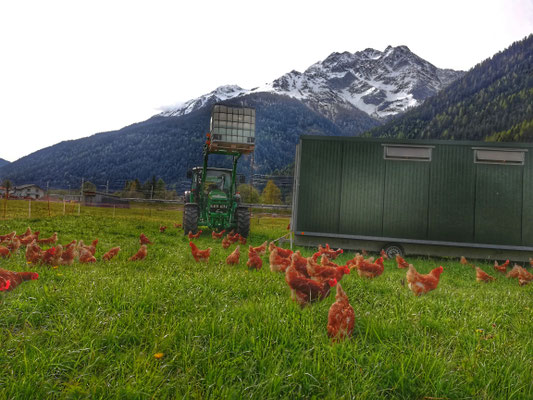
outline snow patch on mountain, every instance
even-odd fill
[[[162,112],[161,116],[177,116],[189,113],[207,105],[252,93],[274,93],[291,97],[300,100],[313,109],[334,120],[336,115],[340,110],[345,111],[350,109],[362,111],[375,119],[383,119],[404,112],[409,108],[419,105],[427,98],[432,96],[455,80],[462,76],[465,72],[438,68],[411,52],[407,46],[388,46],[383,52],[370,48],[354,53],[347,52],[330,54],[327,58],[312,65],[302,73],[294,70],[267,84],[250,90],[244,89],[236,85],[221,86],[212,92],[174,107],[170,107]]]

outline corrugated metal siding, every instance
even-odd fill
[[[530,151],[525,154],[524,179],[523,192],[522,233],[522,245],[527,246],[533,246],[533,153]]]
[[[343,148],[342,178],[340,212],[339,232],[347,234],[359,234],[363,231],[365,235],[376,236],[382,236],[382,231],[385,166],[383,160],[383,149],[379,143],[346,143]]]
[[[389,237],[397,237],[417,239],[427,239],[427,234],[429,179],[430,163],[426,162],[385,160],[386,169],[385,176],[385,194],[383,212],[383,235]]]
[[[339,228],[339,215],[343,143],[324,140],[302,141],[302,146],[300,170],[300,187],[297,219],[298,223],[298,230],[320,232],[337,233]]]
[[[475,242],[493,244],[520,244],[522,229],[522,204],[523,166],[475,164],[476,168],[476,200],[475,223]]]
[[[433,152],[433,159],[431,163],[429,209],[429,239],[434,240],[472,242],[474,238],[475,170],[473,160],[473,151],[470,147],[446,146],[436,146]]]

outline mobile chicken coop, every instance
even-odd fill
[[[347,249],[385,250],[390,256],[395,253],[443,256],[464,256],[473,258],[526,260],[533,255],[533,144],[472,142],[425,140],[405,140],[310,136],[302,136],[296,150],[292,223],[296,244],[309,246],[324,243]]]

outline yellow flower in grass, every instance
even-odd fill
[[[164,353],[159,352],[154,354],[154,358],[159,359],[163,358],[164,354]]]
[[[58,269],[58,266],[53,266],[53,269]]]
[[[484,333],[484,329],[476,329],[476,332],[480,334]]]

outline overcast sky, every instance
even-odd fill
[[[416,54],[439,67],[466,70],[533,32],[533,0],[460,0],[432,1],[425,0],[305,1],[161,1],[98,1],[27,1],[21,0],[0,2],[0,157],[11,161],[58,142],[116,129],[149,118],[163,107],[199,96],[225,84],[237,84],[247,89],[269,82],[294,69],[301,71],[335,51],[355,52],[370,47],[383,51],[387,45],[406,45]]]

